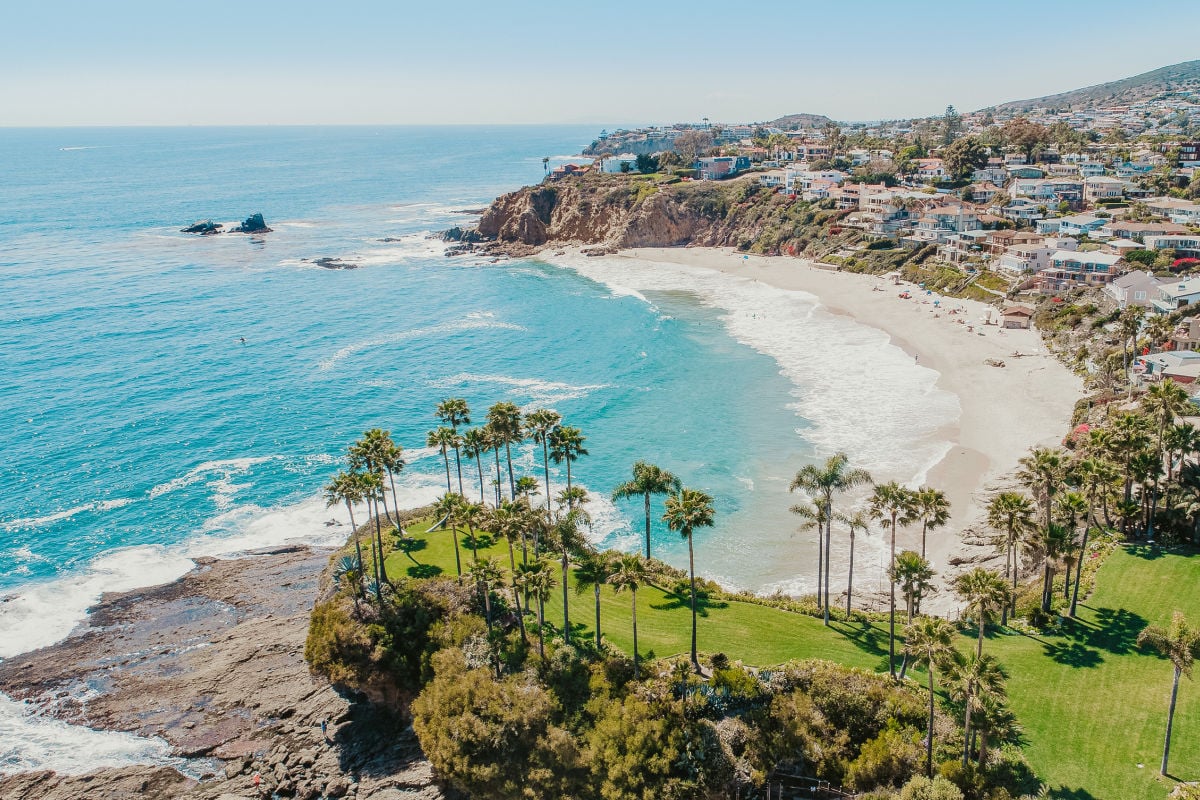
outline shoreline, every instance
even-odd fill
[[[1003,558],[992,550],[985,530],[986,501],[994,492],[1009,488],[1019,459],[1033,446],[1057,444],[1066,434],[1075,402],[1084,396],[1081,381],[1045,349],[1036,330],[1003,330],[997,325],[980,325],[989,309],[995,319],[998,310],[981,302],[921,294],[917,286],[876,276],[823,269],[804,259],[747,255],[728,248],[635,248],[588,261],[614,260],[644,264],[665,264],[720,273],[734,280],[761,283],[782,291],[809,294],[826,311],[884,333],[895,347],[913,356],[913,365],[937,371],[935,386],[958,398],[959,418],[941,423],[925,440],[946,443],[943,453],[924,473],[906,477],[904,484],[918,478],[948,494],[952,513],[949,525],[928,535],[927,554],[938,574],[936,582],[944,587],[951,573]],[[920,525],[899,531],[897,549],[920,549]],[[954,611],[957,606],[949,592],[940,592],[927,607],[942,614]],[[549,258],[550,263],[570,267],[580,248],[565,249],[569,259]],[[1004,368],[985,365],[985,358],[1005,361]],[[933,306],[935,298],[943,309],[964,309],[952,315]],[[855,583],[866,588],[866,581],[856,568]],[[897,297],[906,288],[914,294],[908,301]],[[832,584],[840,592],[845,580]]]

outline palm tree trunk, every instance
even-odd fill
[[[448,450],[444,444],[442,447],[442,452],[444,460],[447,484],[447,493],[452,493],[451,477],[448,460]]]
[[[539,592],[538,601],[537,619],[538,623],[539,649],[539,655],[541,660],[545,661],[544,640],[544,601]]]
[[[1170,702],[1164,748],[1160,774],[1166,777],[1168,766],[1168,762],[1172,731],[1173,723],[1173,718],[1175,711],[1181,668],[1177,665],[1174,670],[1174,679]]]
[[[524,616],[521,605],[519,592],[516,583],[513,583],[512,589],[515,609],[522,640],[526,644],[528,644],[528,639],[523,617]]]
[[[645,543],[646,559],[651,558],[651,496],[649,492],[644,492],[644,498],[645,520]]]
[[[496,474],[496,507],[498,508],[502,500],[501,487],[501,475],[499,457],[499,453],[498,448],[493,450],[495,456]],[[515,500],[515,496],[511,499]]]
[[[465,496],[463,485],[460,454],[459,449],[456,445],[454,449],[456,457],[456,466],[459,490],[459,494]]]
[[[567,478],[567,483],[568,497],[572,484],[571,459],[569,452],[564,459],[566,464]],[[569,503],[569,506],[573,506],[573,503]]]
[[[476,455],[478,475],[479,476],[480,498],[480,502],[482,505],[485,501],[485,491],[484,478],[482,470],[481,454],[477,453]]]
[[[977,657],[982,657],[982,649],[984,640],[985,628],[985,615],[982,608],[980,608],[978,614],[978,629],[977,652]]]
[[[461,579],[462,573],[460,551],[458,537],[458,530],[455,524],[451,524],[450,528],[455,554],[457,575]]]
[[[633,638],[634,666],[634,679],[639,680],[639,659],[637,633],[637,604],[636,600],[637,596],[637,589],[635,585],[631,590],[632,598],[632,616]]]
[[[818,527],[818,561],[816,599],[817,609],[820,611],[823,607],[823,593],[822,595],[823,579],[824,551],[824,539],[820,527]]]
[[[393,509],[395,513],[395,526],[398,533],[402,533],[400,522],[400,518],[397,495],[394,483],[394,479],[392,471],[389,468],[388,472],[389,482],[393,495]]]
[[[931,657],[928,667],[929,712],[926,747],[926,769],[927,777],[932,778],[932,757],[935,717],[935,701],[933,676],[934,670],[933,662]]]
[[[356,606],[359,599],[364,599],[362,587],[363,563],[360,540],[354,520],[352,505],[348,498],[346,504],[352,527],[352,537],[354,541],[356,551],[358,579],[356,582],[355,589]]]
[[[686,532],[689,548],[690,593],[692,626],[691,631],[691,658],[694,669],[699,674],[701,670],[698,660],[697,649],[697,617],[693,543],[691,530],[687,528]]]
[[[568,556],[564,549],[562,556],[562,582],[564,609],[564,627],[563,632],[565,641],[569,644],[571,632],[569,620],[569,616],[568,601],[569,597],[568,592]]]
[[[379,556],[378,561],[379,584],[377,589],[381,594],[382,588],[382,584],[389,583],[384,562],[385,555],[380,522],[379,523],[378,505],[376,505],[375,525]]]
[[[515,500],[516,495],[514,474],[513,472],[510,443],[506,439],[505,443],[506,457],[508,470],[510,481],[510,499]]]
[[[477,536],[472,524],[468,521],[468,531],[470,536],[471,546],[473,557],[473,563],[478,564],[478,554],[477,550],[478,546]]]
[[[889,611],[889,673],[892,678],[896,679],[895,663],[894,659],[895,653],[895,611],[896,589],[894,577],[896,528],[896,513],[893,512],[891,518],[891,559],[889,572],[890,588]]]
[[[969,760],[971,737],[971,729],[970,725],[971,719],[971,711],[972,695],[968,694],[966,700],[964,734],[964,747],[962,763],[965,768]]]
[[[546,436],[542,435],[543,452],[543,456],[546,498],[546,508],[548,512],[551,510],[551,494],[549,470],[548,450]]]
[[[851,619],[852,605],[852,590],[855,536],[851,527],[850,539],[848,579],[846,603],[846,619],[848,623]]]
[[[825,626],[829,626],[830,588],[831,537],[832,507],[831,502],[826,502],[825,547],[826,557],[824,565],[824,591],[823,622]]]
[[[922,559],[926,559],[926,543],[928,519],[922,519],[922,544],[921,555]]]
[[[594,584],[595,612],[596,623],[595,628],[595,637],[597,650],[601,649],[601,638],[600,615],[601,611],[600,606],[600,583]]]
[[[978,769],[982,770],[985,765],[987,753],[988,739],[988,735],[986,731],[979,733]]]

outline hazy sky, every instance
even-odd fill
[[[1177,13],[1194,8],[1195,0],[980,2],[758,0],[754,2],[591,0],[587,3],[526,0],[279,2],[275,0],[23,0],[0,2],[0,125],[567,123],[615,124],[688,120],[751,121],[804,111],[850,120],[929,115],[951,103],[963,110],[1095,84],[1200,56],[1195,36],[1163,36]]]

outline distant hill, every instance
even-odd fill
[[[835,121],[826,116],[806,113],[799,113],[784,116],[766,123],[766,127],[774,127],[786,130],[796,130],[804,128],[818,129]]]
[[[1200,89],[1200,59],[1158,69],[1132,77],[1066,92],[1032,99],[1008,102],[986,109],[995,112],[1020,112],[1038,107],[1065,110],[1083,110],[1106,105],[1123,105],[1147,99],[1163,92],[1185,88]]]

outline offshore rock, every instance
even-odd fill
[[[246,233],[263,233],[273,231],[266,224],[263,215],[259,212],[249,217],[237,227],[233,228],[233,232]]]
[[[180,230],[184,233],[196,233],[202,235],[213,235],[221,232],[222,223],[214,223],[210,220],[202,220]]]

